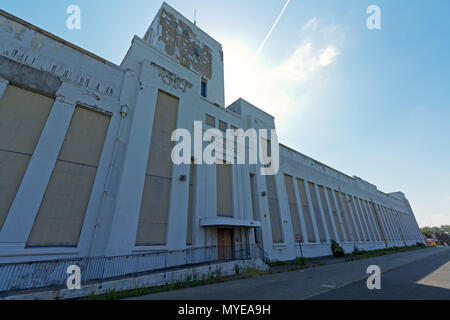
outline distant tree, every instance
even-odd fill
[[[428,227],[424,227],[420,229],[423,235],[428,238],[432,238],[433,234],[433,232],[432,228]]]
[[[450,233],[450,225],[443,225],[440,227],[425,227],[421,228],[421,232],[428,238],[432,238],[435,233],[443,233],[447,232]]]

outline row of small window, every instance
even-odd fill
[[[216,128],[216,118],[208,114],[206,114],[205,117],[205,124],[211,127]],[[219,120],[219,130],[226,132],[226,131],[228,128],[228,124],[225,122],[221,120]],[[230,129],[232,129],[234,131],[238,130],[237,128],[231,125],[230,124]]]

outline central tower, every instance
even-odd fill
[[[197,74],[200,75],[201,82],[200,86],[202,89],[201,95],[209,101],[224,108],[224,69],[222,45],[215,40],[167,4],[163,4],[144,37],[145,41],[163,53],[175,59],[179,64]]]

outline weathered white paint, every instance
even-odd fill
[[[233,227],[236,242],[254,244],[256,226],[264,249],[271,259],[286,260],[300,255],[295,242],[283,174],[291,175],[303,237],[307,242],[303,244],[305,256],[321,256],[330,254],[330,229],[338,236],[340,229],[345,238],[341,244],[347,252],[352,251],[355,245],[362,249],[374,249],[386,247],[370,203],[388,208],[388,213],[381,209],[378,213],[389,246],[404,245],[398,227],[403,229],[407,245],[423,240],[408,201],[402,192],[387,194],[380,191],[373,185],[359,178],[346,175],[296,151],[280,145],[280,170],[275,179],[284,243],[273,245],[268,201],[265,177],[260,176],[260,165],[236,166],[232,168],[234,217],[224,221],[217,217],[216,166],[200,165],[195,167],[192,246],[186,246],[187,218],[189,186],[189,165],[173,166],[166,246],[135,247],[146,168],[151,139],[157,92],[161,90],[180,99],[177,126],[194,133],[193,121],[204,121],[207,114],[240,129],[275,129],[274,117],[241,99],[224,109],[224,92],[222,46],[166,4],[163,8],[192,29],[195,41],[206,44],[212,49],[212,76],[208,83],[207,99],[200,96],[202,74],[181,65],[176,58],[167,54],[165,46],[158,38],[160,31],[157,18],[149,28],[149,38],[134,37],[129,50],[122,63],[118,66],[20,21],[4,13],[0,13],[0,58],[8,62],[8,69],[1,70],[0,87],[0,99],[9,81],[19,69],[30,74],[21,74],[21,86],[46,94],[54,90],[56,100],[29,166],[0,234],[0,263],[92,256],[113,256],[162,250],[181,250],[191,247],[217,246],[217,225]],[[76,104],[111,115],[111,120],[77,248],[26,248],[25,244],[38,211]],[[349,204],[348,218],[361,227],[363,240],[358,235],[346,234],[344,228],[344,213],[339,208],[334,190],[362,201],[362,219]],[[315,243],[309,243],[297,180],[303,179],[311,214]],[[308,182],[313,182],[327,242],[321,244]],[[256,211],[254,220],[251,202],[250,174],[255,174]],[[323,186],[327,208],[331,216],[331,225],[328,225],[317,185]],[[35,76],[42,78],[54,77],[51,88],[37,86]],[[339,226],[335,221],[331,208],[333,202],[338,214]],[[122,105],[129,109],[126,118],[120,115]],[[188,177],[184,182],[178,178],[182,175]],[[327,187],[332,190],[332,197],[328,196]],[[63,85],[55,87],[58,81]]]
[[[9,81],[5,79],[0,77],[0,99],[1,99],[6,90],[7,87],[9,83]]]

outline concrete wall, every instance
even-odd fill
[[[201,227],[201,221],[217,219],[217,186],[215,165],[197,164],[193,176],[192,242],[187,246],[190,165],[174,165],[172,169],[165,246],[136,246],[136,240],[158,92],[162,91],[178,99],[178,113],[176,127],[186,129],[195,137],[210,128],[205,122],[206,115],[214,116],[217,129],[221,120],[236,128],[275,129],[274,117],[241,99],[224,109],[223,56],[221,45],[164,3],[144,38],[135,36],[128,52],[120,66],[111,63],[4,12],[0,12],[0,99],[8,85],[18,86],[55,100],[39,140],[0,233],[0,263],[94,256],[113,256],[217,245],[217,226]],[[409,203],[402,193],[386,194],[378,190],[375,186],[356,177],[350,177],[284,146],[280,146],[281,167],[273,182],[276,193],[282,242],[274,244],[272,239],[271,216],[266,178],[260,174],[260,165],[233,165],[232,170],[232,202],[233,217],[228,220],[229,228],[234,228],[233,241],[236,246],[253,245],[258,240],[271,259],[292,259],[299,256],[284,177],[288,175],[295,181],[302,179],[306,185],[308,207],[316,209],[311,222],[315,241],[303,243],[305,256],[321,256],[330,254],[330,240],[348,223],[355,224],[358,231],[341,242],[346,251],[351,251],[356,244],[362,250],[417,243],[423,241]],[[70,247],[49,247],[31,248],[26,245],[71,121],[76,105],[103,113],[111,118],[85,214],[78,245]],[[321,187],[352,196],[353,201],[364,201],[352,209],[352,201],[346,216],[339,212],[331,217],[334,194],[321,196]],[[293,183],[293,193],[303,237],[307,239],[307,232],[297,183]],[[209,80],[207,98],[200,96],[202,78]],[[194,121],[203,122],[203,132],[194,132]],[[187,52],[176,51],[180,43],[187,43]],[[253,202],[249,175],[254,175]],[[251,228],[251,223],[261,224],[261,228]],[[201,139],[194,144],[206,146]]]

